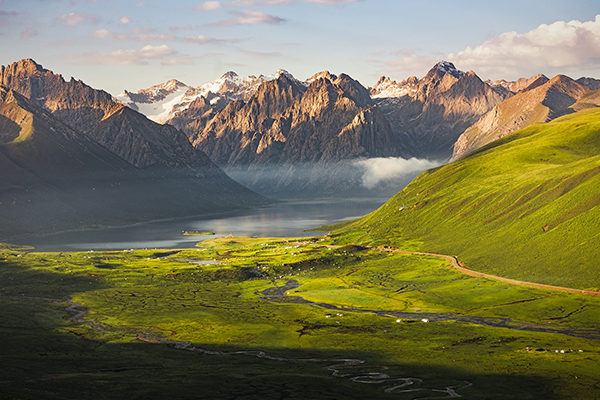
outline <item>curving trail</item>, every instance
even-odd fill
[[[445,259],[451,262],[454,268],[463,273],[475,277],[481,277],[500,281],[512,284],[529,287],[550,290],[560,291],[587,295],[600,297],[600,291],[585,290],[549,285],[511,279],[479,272],[469,269],[461,265],[461,264],[455,256],[451,256],[429,252],[424,252],[408,251],[395,248],[376,248],[381,251],[389,251],[398,253],[422,255],[429,255]]]

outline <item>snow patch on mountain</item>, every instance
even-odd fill
[[[446,61],[442,61],[437,63],[435,67],[439,70],[444,73],[448,73],[452,75],[457,78],[463,77],[464,73],[464,72],[459,70],[455,67],[453,63]]]
[[[201,96],[207,98],[212,105],[227,103],[234,100],[248,100],[256,91],[261,84],[267,81],[278,79],[282,74],[301,85],[308,86],[308,83],[296,80],[291,73],[283,69],[279,69],[275,73],[268,75],[241,77],[233,71],[228,71],[218,79],[199,86],[188,86],[174,79],[162,84],[153,86],[133,93],[126,90],[115,96],[115,100],[124,104],[143,114],[157,123],[166,123],[178,113],[187,109],[192,102]]]
[[[415,77],[411,77],[399,83],[396,82],[387,77],[382,76],[373,88],[369,88],[370,93],[372,98],[390,98],[408,96],[414,96],[418,87],[418,79]]]

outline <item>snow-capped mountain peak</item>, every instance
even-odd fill
[[[436,64],[434,68],[436,68],[440,71],[444,73],[448,73],[452,75],[457,78],[459,78],[464,75],[464,72],[459,70],[455,67],[453,63],[446,61],[441,61]]]
[[[192,102],[198,98],[204,97],[213,105],[221,104],[222,105],[234,100],[248,100],[263,82],[277,79],[282,75],[301,84],[306,84],[295,79],[292,74],[283,69],[279,69],[273,74],[267,76],[261,75],[259,77],[253,76],[242,77],[232,71],[228,71],[219,78],[200,86],[189,86],[179,81],[173,79],[161,84],[133,93],[126,90],[119,95],[115,96],[116,100],[142,113],[155,122],[162,123],[168,122],[178,113],[187,109]]]

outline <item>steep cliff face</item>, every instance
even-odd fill
[[[73,78],[69,81],[65,81],[62,76],[45,69],[34,61],[30,59],[25,59],[9,65],[0,67],[0,83],[14,90],[28,98],[34,103],[49,111],[76,130],[84,133],[105,117],[111,114],[123,106],[112,100],[112,96],[106,92],[93,89],[82,82]]]
[[[497,105],[463,133],[455,144],[452,158],[456,159],[473,150],[536,122],[547,122],[558,117],[572,112],[585,106],[573,108],[577,101],[589,92],[588,88],[563,75],[559,75],[541,85],[542,79],[536,79],[530,85],[523,89],[513,97]],[[589,102],[593,107],[594,100],[589,98]]]
[[[284,180],[288,182],[284,186],[289,189],[291,180],[296,179],[295,190],[305,190],[311,181],[317,190],[327,187],[350,187],[348,181],[333,173],[335,163],[365,157],[390,156],[403,154],[402,144],[392,132],[387,121],[379,109],[373,103],[368,91],[361,84],[344,73],[338,76],[325,72],[316,75],[307,81],[308,87],[284,75],[273,81],[265,82],[247,102],[235,101],[230,103],[210,120],[202,131],[192,136],[193,144],[208,154],[211,159],[229,171],[262,170],[278,165],[289,171],[285,174],[277,173],[271,182],[273,188],[281,187]],[[325,172],[324,165],[330,166],[329,170],[332,174]],[[317,180],[315,176],[325,174]],[[266,183],[261,189],[268,189]]]
[[[101,90],[96,90],[77,80],[65,81],[61,76],[43,68],[32,60],[26,59],[0,68],[0,79],[2,83],[25,96],[77,131],[82,132],[131,163],[139,167],[160,166],[187,166],[191,167],[210,166],[207,159],[192,149],[185,135],[178,133],[167,127],[150,121],[144,116],[113,100],[111,95]]]
[[[465,73],[456,69],[452,63],[442,62],[436,65],[420,80],[413,77],[398,84],[393,84],[384,78],[371,92],[376,94],[375,101],[389,121],[393,132],[401,137],[411,155],[422,158],[446,159],[450,157],[453,144],[463,131],[475,122],[485,113],[505,99],[508,94],[499,93],[486,84],[472,71]]]

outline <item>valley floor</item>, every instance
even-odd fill
[[[599,398],[600,326],[600,298],[582,294],[527,287],[460,273],[450,259],[431,254],[389,251],[369,247],[370,238],[360,233],[345,235],[295,239],[267,238],[221,238],[200,242],[196,249],[69,253],[41,253],[10,245],[0,249],[0,363],[5,366],[0,373],[0,399],[170,399],[342,399],[387,398],[410,399],[465,397],[471,399],[526,399]]]

